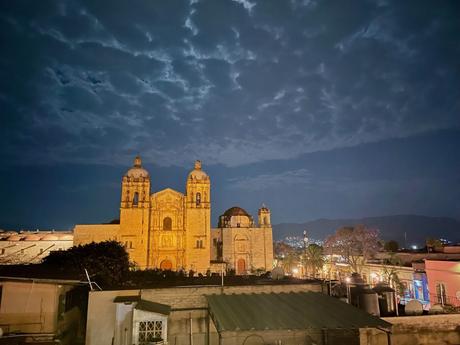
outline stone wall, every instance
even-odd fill
[[[93,242],[98,243],[103,241],[114,240],[118,240],[117,237],[120,228],[120,224],[92,224],[88,225],[76,225],[73,232],[74,239],[73,241],[74,245],[81,245],[88,244]]]
[[[449,345],[460,344],[460,314],[446,314],[442,315],[435,315],[413,316],[382,318],[393,324],[391,338],[391,345],[441,345],[439,344]],[[371,329],[366,330],[361,330],[361,336],[363,340],[364,336],[368,340],[363,344],[372,345],[388,345],[387,335],[382,331]]]

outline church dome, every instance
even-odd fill
[[[143,168],[142,167],[142,162],[140,156],[136,156],[134,160],[134,164],[132,168],[128,170],[125,176],[136,179],[143,178],[149,178],[149,174],[148,171]]]
[[[245,210],[239,207],[235,206],[225,211],[219,218],[218,227],[223,228],[245,227],[249,227],[253,226],[253,219],[251,215]]]
[[[223,216],[229,217],[234,216],[246,216],[250,217],[250,216],[247,211],[239,207],[235,206],[236,207],[232,207],[224,212]]]
[[[188,177],[190,179],[203,180],[208,178],[208,175],[202,170],[201,165],[201,161],[197,160],[195,163],[194,170],[191,171]]]

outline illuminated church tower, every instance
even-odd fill
[[[148,172],[142,166],[142,162],[140,157],[136,156],[134,162],[134,166],[123,176],[122,183],[121,201],[120,210],[120,229],[117,238],[126,248],[132,261],[142,268],[147,266],[148,231],[149,227],[150,191],[150,177]]]
[[[271,227],[270,214],[270,210],[263,204],[261,208],[258,211],[258,221],[259,227]]]
[[[210,267],[210,231],[211,227],[210,200],[210,177],[202,170],[200,161],[196,161],[194,170],[189,173],[186,185],[185,214],[186,242],[186,265],[187,269],[191,269],[196,272],[204,272]]]

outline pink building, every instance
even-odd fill
[[[460,260],[455,261],[425,260],[425,269],[427,277],[431,305],[436,304],[448,304],[456,306],[460,306]]]

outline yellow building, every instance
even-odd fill
[[[273,257],[270,212],[266,207],[261,209],[264,221],[257,236],[250,235],[257,229],[243,226],[249,234],[240,234],[235,230],[223,231],[219,224],[219,229],[211,229],[210,177],[202,170],[201,161],[196,161],[194,168],[187,177],[185,195],[168,188],[150,195],[150,175],[142,166],[141,157],[136,157],[132,168],[123,176],[122,183],[120,211],[120,224],[75,225],[74,240],[75,245],[108,240],[115,240],[124,244],[132,260],[141,268],[155,268],[177,270],[181,269],[204,273],[211,268],[211,260],[231,260],[230,266],[240,267],[239,273],[245,273],[252,268],[269,270],[272,266]],[[235,258],[243,259],[242,251],[234,251],[235,241],[240,244],[241,236],[246,237],[251,244],[246,247],[244,267],[241,260],[239,266]],[[211,238],[211,232],[223,234],[218,243],[223,249],[223,257],[217,255],[216,249],[211,256],[212,244],[217,246],[217,234]],[[256,240],[252,245],[252,237],[265,239],[262,241]],[[265,253],[263,259],[256,259],[261,253]]]
[[[211,254],[213,258],[226,262],[229,267],[234,269],[237,274],[245,274],[250,271],[264,271],[271,270],[273,263],[273,246],[272,229],[270,221],[270,210],[264,206],[258,211],[258,224],[255,223],[252,216],[243,209],[239,207],[233,207],[224,212],[219,218],[218,228],[212,229],[211,234],[212,239]]]

